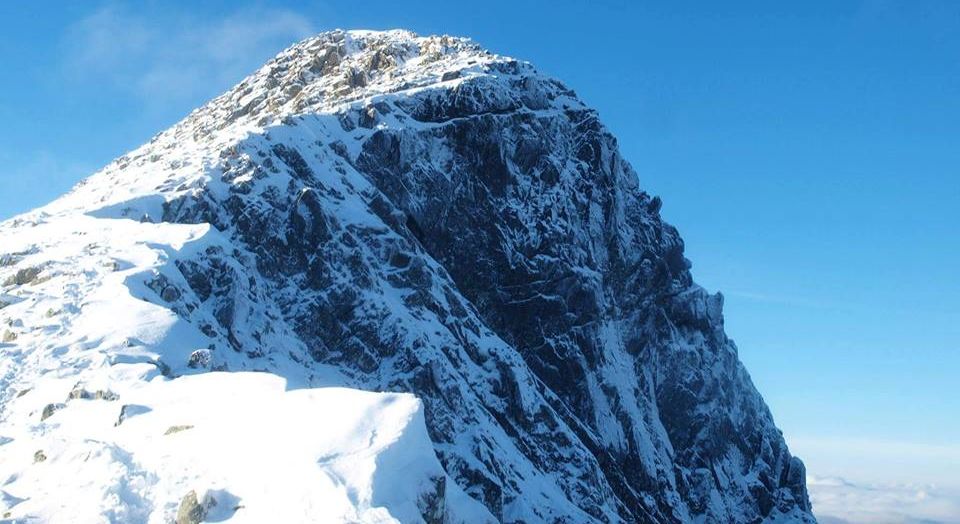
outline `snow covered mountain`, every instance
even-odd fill
[[[636,174],[618,152],[616,140],[570,89],[524,62],[489,53],[466,39],[397,32],[332,31],[294,45],[235,87],[45,207],[0,224],[0,512],[14,522],[324,521],[375,522],[812,522],[803,464],[791,454],[723,329],[722,298],[694,285],[678,232],[659,217],[660,200],[641,191]]]

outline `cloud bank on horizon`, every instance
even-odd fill
[[[842,478],[808,476],[807,481],[814,512],[821,524],[952,524],[960,522],[960,491],[931,485],[901,485],[863,484],[850,482]]]
[[[960,483],[956,474],[960,467],[960,450],[955,443],[926,443],[885,441],[876,439],[787,435],[787,442],[792,452],[804,459],[808,472],[807,482],[814,513],[822,524],[960,524]]]

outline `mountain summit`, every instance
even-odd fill
[[[619,153],[616,140],[570,89],[526,63],[490,53],[466,39],[391,31],[331,31],[298,43],[149,143],[116,160],[53,203],[0,224],[0,510],[15,521],[189,522],[235,520],[255,522],[812,522],[803,464],[791,454],[723,329],[722,298],[694,284],[680,237],[659,215],[661,201],[639,189],[637,175]]]

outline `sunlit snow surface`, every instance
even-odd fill
[[[9,509],[13,516],[52,522],[169,522],[176,513],[180,499],[191,490],[215,501],[208,513],[208,521],[257,522],[415,522],[421,519],[417,501],[445,477],[427,435],[418,399],[406,394],[380,394],[340,388],[286,390],[284,380],[268,373],[211,373],[168,380],[158,377],[148,382],[117,383],[121,401],[74,399],[44,422],[14,430],[0,452],[6,480],[3,487],[4,505],[23,500]],[[52,381],[26,395],[36,400],[19,404],[11,416],[37,421],[45,398],[66,398],[71,385],[65,381]],[[457,504],[450,507],[476,512],[460,516],[467,522],[483,521],[485,510],[477,504]],[[124,420],[117,426],[121,405],[126,406]],[[47,459],[35,463],[34,454],[39,450]],[[446,489],[456,491],[455,483]]]
[[[183,253],[219,241],[207,227],[144,223],[79,216],[40,224],[22,234],[5,232],[6,248],[24,253],[26,266],[43,268],[38,278],[5,300],[3,333],[7,334],[0,367],[6,388],[23,388],[5,398],[0,429],[0,513],[16,522],[168,522],[175,516],[182,498],[191,490],[216,502],[208,512],[209,521],[266,522],[415,522],[421,519],[419,501],[435,492],[438,481],[445,484],[448,518],[473,522],[491,519],[485,509],[447,481],[428,438],[419,401],[408,394],[379,394],[341,388],[308,388],[269,373],[205,373],[171,379],[162,375],[158,360],[186,363],[193,350],[202,349],[202,335],[167,309],[136,297],[150,291],[141,284],[173,252]],[[28,245],[38,238],[57,239],[31,256]],[[190,372],[187,366],[167,374]],[[43,420],[45,408],[53,413]]]

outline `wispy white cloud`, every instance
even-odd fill
[[[810,476],[807,480],[814,511],[821,523],[830,524],[867,524],[913,524],[960,523],[960,492],[932,485],[885,484],[857,484],[841,478]]]
[[[165,103],[171,100],[213,96],[227,88],[281,49],[315,32],[310,20],[290,10],[242,9],[217,19],[202,19],[193,14],[153,13],[146,14],[118,5],[108,5],[80,20],[68,30],[64,43],[64,71],[77,81],[102,84],[106,87],[124,90],[141,97],[147,103]]]

